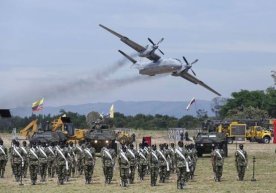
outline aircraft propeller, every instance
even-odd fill
[[[164,52],[162,51],[158,48],[160,43],[165,39],[163,38],[161,38],[156,45],[150,38],[148,38],[149,42],[153,45],[153,49],[156,50],[157,48],[160,52],[160,53],[164,55]]]
[[[183,60],[184,60],[187,66],[187,70],[189,70],[189,68],[196,77],[196,73],[193,71],[192,66],[194,64],[199,61],[197,60],[199,59],[197,59],[191,63],[188,62],[184,56],[183,55]]]

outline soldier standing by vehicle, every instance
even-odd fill
[[[27,176],[28,164],[28,160],[27,155],[28,157],[28,151],[29,151],[27,146],[27,142],[25,141],[23,141],[22,144],[21,148],[23,153],[22,156],[24,160],[24,164],[22,172],[23,172],[22,175],[25,179]]]
[[[164,144],[160,144],[160,150],[157,150],[157,155],[159,162],[160,166],[159,164],[159,171],[160,183],[165,183],[166,175],[167,175],[167,171],[169,171],[169,164],[167,160],[167,156],[166,152],[164,148]]]
[[[123,145],[121,151],[120,149],[120,153],[118,157],[118,160],[120,172],[121,181],[120,185],[123,187],[126,187],[128,183],[128,180],[130,172],[130,162],[127,157],[126,154],[127,151],[126,146]]]
[[[105,178],[105,183],[110,184],[112,180],[113,176],[113,169],[115,165],[115,156],[116,158],[115,150],[111,148],[110,147],[108,143],[105,148],[104,146],[101,151],[102,162],[103,170]]]
[[[22,179],[22,172],[24,164],[24,158],[22,157],[23,153],[22,151],[24,151],[18,146],[20,145],[18,141],[14,141],[13,148],[12,146],[11,153],[11,162],[13,170],[13,173],[14,175],[17,183],[18,182],[20,181],[20,176]]]
[[[224,154],[223,150],[218,148],[218,146],[217,144],[211,154],[212,165],[213,167],[214,175],[215,175],[214,177],[215,181],[216,181],[220,182],[221,180],[222,173],[223,169],[224,159]]]
[[[55,158],[56,156],[55,151],[54,147],[55,149],[55,143],[53,142],[51,142],[51,145],[48,145],[45,150],[45,152],[48,158],[48,177],[51,178],[49,177],[53,178],[55,173]]]
[[[0,137],[0,177],[3,178],[4,178],[6,164],[8,160],[8,153],[7,148],[3,145],[3,141]]]
[[[151,186],[156,186],[158,176],[159,168],[159,160],[157,156],[156,145],[152,145],[152,148],[149,154],[149,163],[150,167],[151,181]]]
[[[140,179],[140,180],[144,180],[144,176],[146,175],[146,172],[148,164],[147,155],[143,148],[142,142],[141,144],[140,142],[139,147],[137,158],[138,160],[137,159],[138,165],[138,172]]]
[[[93,172],[95,164],[96,159],[95,152],[95,148],[93,148],[91,144],[90,142],[84,150],[84,172],[85,176],[86,184],[90,184],[92,180]]]
[[[235,158],[236,166],[238,174],[238,179],[239,181],[243,181],[245,173],[245,170],[247,166],[248,160],[247,152],[243,149],[243,144],[240,144],[238,149],[235,154]]]
[[[177,182],[177,189],[183,189],[185,185],[185,180],[186,176],[189,171],[189,166],[187,160],[187,153],[184,147],[183,148],[183,143],[184,142],[180,141],[178,143],[178,148],[176,148],[175,153],[176,151],[175,158],[176,164]]]
[[[70,170],[69,169],[67,158],[68,158],[67,152],[65,147],[62,141],[60,144],[60,148],[59,146],[56,146],[56,161],[57,165],[56,166],[58,177],[58,184],[62,184],[63,186],[66,175],[66,171]]]
[[[39,171],[39,158],[37,154],[38,154],[38,148],[37,150],[35,142],[31,142],[30,144],[30,148],[28,152],[29,169],[30,176],[32,184],[33,185],[35,185],[37,180],[37,175]]]
[[[45,154],[46,143],[44,142],[39,144],[41,144],[41,146],[38,146],[38,150],[39,166],[39,170],[41,178],[41,182],[45,182],[46,180],[47,171],[48,163],[48,157],[46,153]]]
[[[126,155],[129,161],[130,167],[129,183],[132,184],[134,183],[135,174],[135,170],[137,165],[137,156],[138,158],[137,152],[134,148],[134,145],[132,144],[130,144],[130,148],[128,149],[127,150]]]

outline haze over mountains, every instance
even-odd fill
[[[188,106],[189,101],[174,102],[170,101],[121,101],[119,100],[114,102],[98,103],[92,103],[76,105],[67,105],[54,107],[50,106],[44,106],[44,110],[41,111],[40,114],[46,114],[57,115],[62,108],[66,111],[76,112],[80,114],[87,115],[89,112],[94,111],[102,113],[107,114],[111,105],[114,104],[115,108],[115,112],[123,113],[125,115],[135,115],[139,113],[149,115],[147,114],[153,115],[157,114],[173,116],[179,118],[185,115],[191,115],[196,116],[196,111],[199,109],[203,109],[207,111],[209,116],[213,116],[215,114],[211,110],[211,101],[203,100],[197,100],[191,107],[189,111],[186,110],[187,104]],[[18,116],[23,117],[32,115],[31,107],[18,107],[11,110],[13,116]]]

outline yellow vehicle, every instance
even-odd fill
[[[85,138],[85,136],[86,130],[82,129],[78,129],[74,128],[73,124],[71,122],[70,117],[62,116],[58,118],[51,122],[52,125],[52,129],[50,129],[54,132],[59,130],[64,133],[66,137],[67,137],[69,141],[73,141],[84,140]]]
[[[117,128],[116,131],[116,139],[120,144],[124,145],[128,145],[134,142],[135,135],[136,134],[132,133],[131,129],[125,128]]]
[[[234,140],[239,141],[245,141],[246,135],[246,131],[247,125],[245,124],[234,121],[230,122],[224,123],[219,124],[217,128],[216,127],[217,132],[220,132],[225,133],[225,134],[227,138],[228,143],[233,143]]]
[[[34,119],[36,120],[31,121],[26,127],[20,130],[20,135],[26,138],[26,139],[30,139],[34,134],[35,133],[38,131],[38,119]]]
[[[259,143],[266,143],[266,144],[270,143],[270,142],[272,135],[271,131],[270,131],[263,127],[259,126],[250,126],[246,133],[246,139],[252,141],[250,142],[255,142],[255,141]]]

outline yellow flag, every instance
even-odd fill
[[[114,118],[114,105],[112,104],[110,108],[110,110],[109,114],[110,118]]]
[[[43,109],[44,98],[43,98],[39,100],[34,102],[33,104],[32,102],[32,110],[34,111],[38,111]]]

